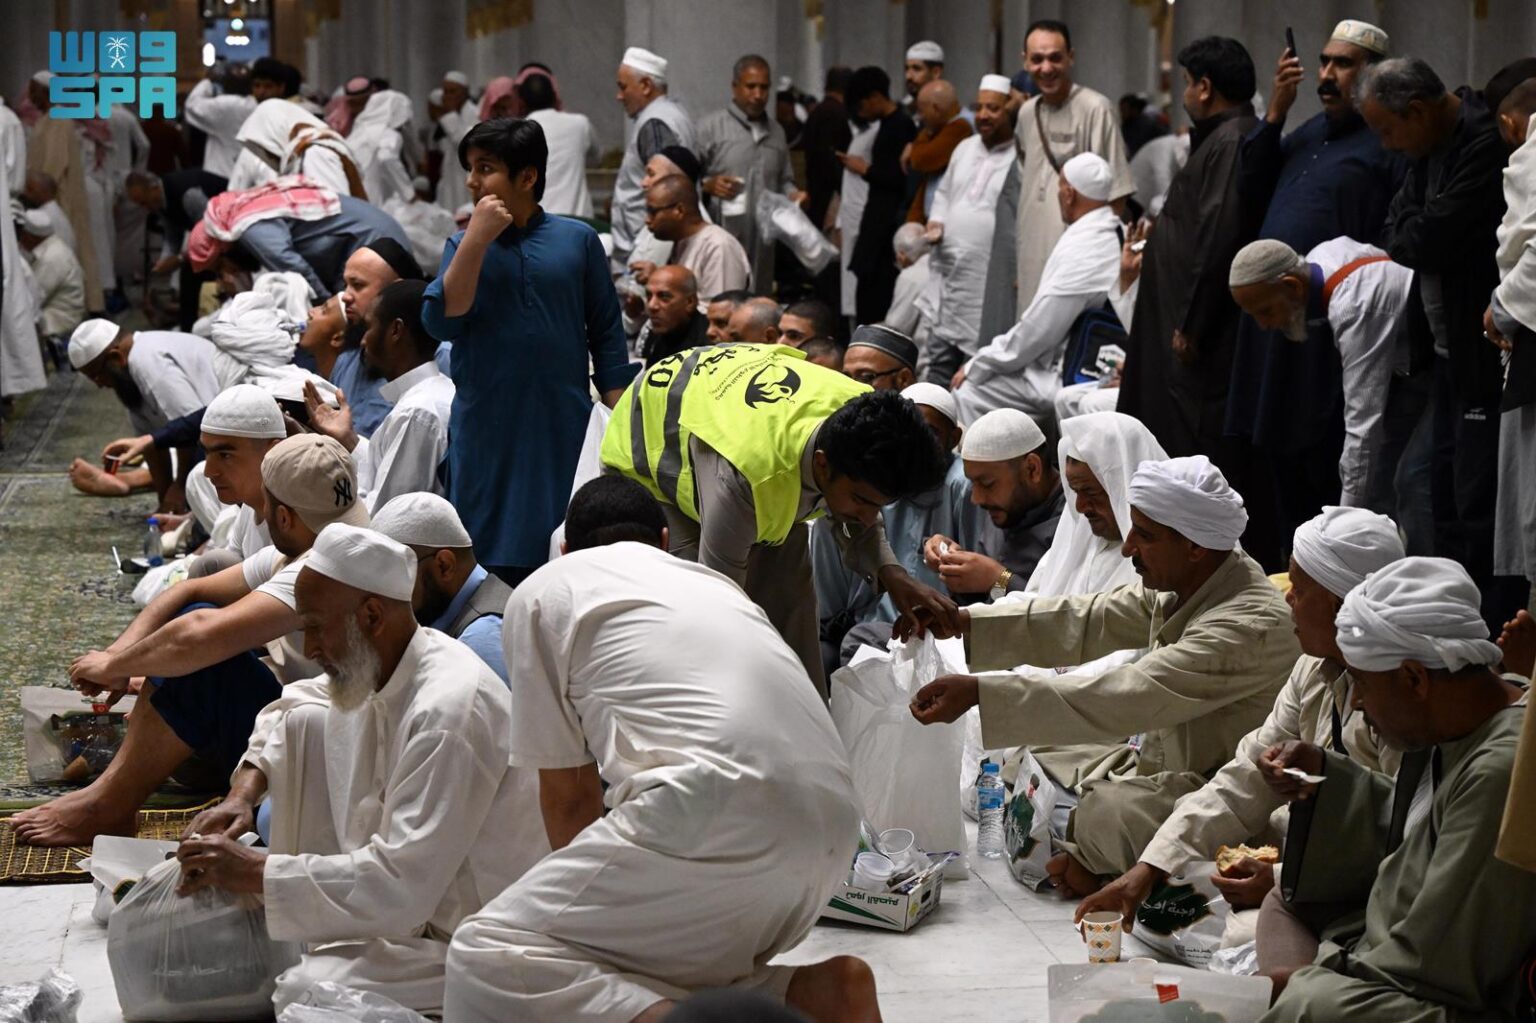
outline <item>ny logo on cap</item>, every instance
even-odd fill
[[[335,498],[335,506],[343,508],[350,506],[353,501],[352,482],[345,477],[334,481],[333,487]]]

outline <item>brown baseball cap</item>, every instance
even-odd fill
[[[286,438],[267,451],[261,466],[263,483],[267,490],[284,505],[292,509],[309,529],[317,533],[328,525],[338,522],[361,527],[370,526],[370,518],[358,492],[356,474],[351,457],[343,445],[329,436],[307,433]]]

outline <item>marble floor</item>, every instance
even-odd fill
[[[843,924],[821,924],[799,947],[781,958],[786,964],[808,963],[838,954],[856,954],[868,960],[876,975],[886,1023],[917,1023],[985,1019],[1008,1023],[1046,1023],[1046,970],[1051,964],[1085,962],[1084,946],[1071,922],[1072,906],[1049,892],[1034,894],[1013,881],[1002,861],[979,861],[968,879],[945,882],[940,906],[913,930],[902,935]],[[106,955],[106,929],[90,919],[94,890],[89,884],[0,889],[0,985],[38,979],[54,966],[72,975],[85,991],[80,1023],[117,1023],[121,1020]],[[1154,955],[1131,936],[1126,939],[1122,956]]]

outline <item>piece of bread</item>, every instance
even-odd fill
[[[1274,846],[1250,847],[1244,844],[1233,847],[1223,845],[1219,847],[1215,860],[1218,872],[1224,876],[1231,876],[1231,869],[1244,859],[1250,857],[1264,863],[1278,863],[1280,856],[1279,850]]]

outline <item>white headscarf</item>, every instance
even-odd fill
[[[413,105],[409,97],[397,90],[385,90],[370,95],[365,108],[358,114],[345,141],[360,169],[365,171],[381,146],[392,132],[405,136],[405,128],[413,118]]]
[[[1320,514],[1297,528],[1294,534],[1292,555],[1301,571],[1341,599],[1372,573],[1407,556],[1397,526],[1392,519],[1365,509],[1325,506]]]
[[[265,271],[254,275],[252,291],[270,297],[274,305],[291,323],[301,325],[306,323],[315,293],[302,275],[292,271]]]
[[[270,295],[252,291],[238,294],[217,312],[210,323],[210,339],[217,348],[214,358],[214,369],[221,387],[247,382],[254,367],[288,365],[292,360],[299,325],[289,320],[276,306]]]
[[[1167,454],[1141,420],[1116,412],[1101,412],[1062,421],[1059,454],[1063,468],[1068,457],[1087,464],[1108,494],[1122,537],[1130,531],[1130,479],[1140,463],[1165,460]],[[1048,596],[1101,592],[1137,579],[1130,561],[1121,555],[1119,546],[1094,535],[1087,520],[1076,509],[1075,496],[1064,473],[1065,505],[1051,545],[1028,580],[1026,591]]]
[[[293,127],[303,124],[318,129],[326,128],[324,123],[300,106],[278,97],[261,101],[243,123],[235,137],[248,148],[257,148],[261,156],[280,173],[290,147],[290,138]]]
[[[1145,462],[1135,471],[1130,488],[1132,505],[1153,520],[1175,530],[1194,543],[1211,550],[1228,551],[1235,549],[1248,521],[1242,498],[1230,487],[1222,473],[1203,455]]]
[[[1368,576],[1365,581],[1348,593],[1336,618],[1337,641],[1348,665],[1362,671],[1383,672],[1398,669],[1405,660],[1415,660],[1430,668],[1457,671],[1471,665],[1494,665],[1502,659],[1502,650],[1488,639],[1488,629],[1480,614],[1480,592],[1461,564],[1444,558],[1405,557]]]

